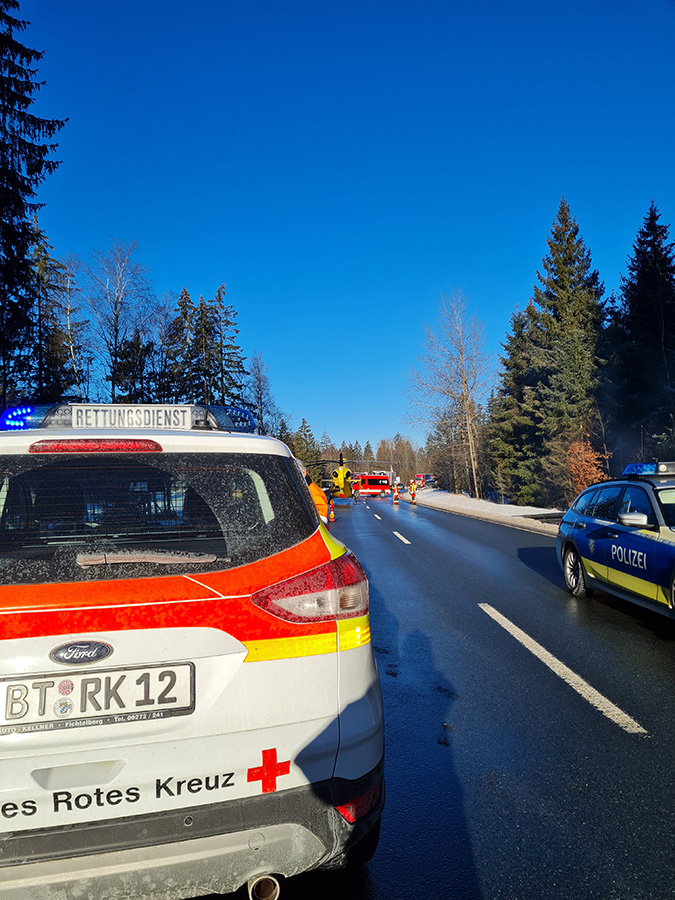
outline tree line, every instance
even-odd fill
[[[253,412],[259,432],[280,437],[303,458],[328,460],[342,453],[349,461],[377,459],[370,444],[334,444],[325,434],[317,443],[305,418],[296,431],[273,400],[268,368],[258,352],[246,360],[240,347],[236,308],[227,302],[224,283],[212,297],[193,298],[185,286],[176,297],[155,298],[147,268],[140,263],[138,242],[115,240],[108,249],[94,251],[86,263],[74,256],[58,260],[39,224],[38,188],[59,165],[55,137],[68,120],[37,117],[31,109],[41,85],[37,66],[44,53],[28,48],[18,39],[28,23],[16,16],[20,0],[0,0],[0,410],[29,398],[40,403],[70,399],[136,403],[167,402],[201,402],[218,405],[244,405]],[[411,446],[398,434],[393,442],[382,442],[376,454],[379,460],[411,459]]]
[[[185,286],[177,296],[156,300],[135,242],[117,241],[85,263],[75,258],[57,260],[39,223],[38,188],[58,166],[56,136],[67,120],[40,118],[30,109],[40,88],[37,65],[43,54],[23,45],[18,38],[28,24],[15,16],[20,0],[0,0],[0,404],[3,408],[27,397],[46,402],[69,398],[135,402],[201,402],[250,406],[262,433],[278,435],[309,461],[343,456],[354,461],[387,463],[406,480],[417,471],[434,472],[448,489],[528,504],[564,505],[584,483],[621,469],[626,462],[675,455],[675,258],[668,228],[653,201],[636,236],[619,289],[608,297],[567,201],[561,200],[531,299],[512,315],[496,384],[484,350],[483,327],[460,292],[442,298],[438,321],[426,330],[419,367],[410,374],[416,420],[427,424],[428,438],[421,449],[399,434],[373,448],[315,440],[305,419],[296,431],[273,401],[267,367],[258,353],[246,361],[239,342],[236,310],[226,299],[224,283],[212,297],[193,298]]]
[[[162,402],[200,402],[223,405],[245,404],[255,412],[262,431],[274,432],[280,415],[272,399],[267,369],[259,354],[254,354],[247,369],[239,341],[236,309],[226,301],[224,284],[209,298],[194,299],[184,286],[177,298],[155,298],[147,269],[139,262],[137,242],[114,241],[109,249],[95,251],[87,264],[74,257],[58,260],[37,220],[42,204],[37,201],[38,186],[58,167],[55,137],[67,120],[36,117],[31,109],[40,86],[37,65],[43,54],[26,46],[18,40],[28,23],[16,17],[19,0],[0,0],[0,409],[27,398],[44,403],[68,399],[139,403]]]
[[[426,412],[431,425],[426,449],[446,488],[526,504],[564,506],[585,485],[621,471],[628,462],[673,457],[675,446],[675,251],[658,209],[652,201],[637,234],[617,291],[608,296],[567,201],[562,197],[547,242],[548,247],[530,301],[512,314],[495,383],[490,379],[481,323],[471,314],[465,297],[459,292],[442,299],[438,322],[428,330],[420,367],[411,374],[412,394],[422,415]]]

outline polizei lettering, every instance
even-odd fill
[[[183,796],[187,793],[192,794],[197,794],[203,791],[214,791],[233,786],[234,773],[208,775],[203,778],[197,777],[186,779],[177,779],[173,776],[163,779],[156,779],[155,788],[155,796],[157,800],[167,797],[176,797]]]
[[[646,553],[615,545],[611,546],[611,555],[612,559],[632,567],[647,571],[647,555]]]

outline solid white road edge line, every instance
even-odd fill
[[[411,542],[404,537],[399,533],[396,530],[392,533],[400,540],[405,544],[410,544]]]
[[[584,680],[490,605],[480,603],[479,607],[513,636],[587,701],[604,715],[628,733],[648,735],[647,731],[633,719],[592,687]]]

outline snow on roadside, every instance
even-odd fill
[[[440,490],[427,488],[417,492],[416,499],[417,505],[435,508],[486,520],[510,525],[528,530],[550,534],[557,534],[557,524],[539,521],[528,517],[559,512],[559,510],[533,507],[520,507],[508,504],[499,504],[470,497],[463,494],[455,494]],[[410,502],[409,494],[405,493],[401,496],[402,500]]]

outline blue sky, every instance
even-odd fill
[[[318,439],[325,430],[334,441],[376,441],[400,431],[422,444],[426,431],[409,420],[408,373],[421,351],[425,325],[434,323],[441,294],[462,289],[486,329],[486,351],[497,357],[515,307],[528,304],[561,196],[565,195],[608,292],[615,289],[652,199],[668,224],[675,222],[675,0],[568,0],[564,5],[543,2],[354,0],[327,3],[305,0],[63,0],[22,0],[20,15],[31,23],[21,40],[45,53],[38,75],[46,81],[33,110],[44,116],[70,119],[58,137],[61,168],[43,184],[41,224],[59,257],[105,249],[115,240],[137,240],[158,296],[187,287],[193,297],[212,296],[222,282],[236,311],[244,353],[261,352],[277,403],[298,427],[304,416]]]

